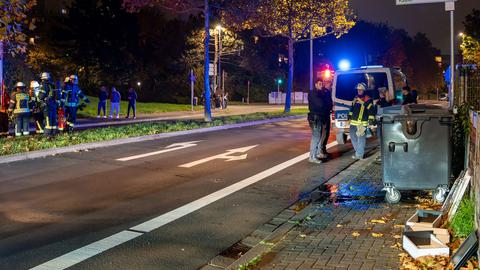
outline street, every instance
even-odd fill
[[[350,145],[340,147],[330,144],[334,159],[324,164],[313,165],[306,162],[310,131],[304,119],[251,127],[206,133],[124,145],[85,152],[64,154],[52,157],[0,165],[0,203],[2,215],[0,222],[0,269],[27,269],[37,266],[41,269],[62,269],[79,262],[70,269],[197,269],[221,252],[240,240],[311,190],[352,163],[350,156],[341,154],[350,150]],[[63,255],[86,246],[118,233],[121,239],[115,244],[100,242],[102,252],[95,251],[83,257],[77,254]]]

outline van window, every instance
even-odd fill
[[[397,72],[393,72],[392,77],[393,77],[394,89],[394,94],[396,99],[398,100],[402,100],[403,96],[402,95],[402,88],[407,85],[405,80],[403,76],[399,73]]]
[[[379,99],[378,88],[384,87],[388,88],[388,83],[387,74],[384,72],[371,72],[369,73],[359,73],[341,74],[337,76],[336,87],[336,98],[343,100],[353,100],[357,94],[356,87],[357,84],[362,82],[367,85],[367,89],[366,94],[375,99]]]

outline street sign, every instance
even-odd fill
[[[209,66],[209,76],[215,76],[217,74],[216,71],[216,65],[215,65],[212,63],[210,63]]]
[[[435,3],[452,2],[454,1],[452,0],[396,0],[396,5],[403,5],[418,4]]]
[[[189,142],[175,143],[168,146],[163,150],[147,153],[133,156],[116,159],[117,161],[121,161],[123,162],[138,159],[147,157],[160,154],[179,150],[191,147],[197,146],[197,143],[201,141],[191,141]]]
[[[184,164],[178,167],[189,168],[217,159],[225,159],[225,161],[231,161],[244,160],[247,158],[247,154],[239,155],[231,155],[233,154],[240,153],[244,153],[258,146],[259,145],[251,145],[253,146],[249,146],[235,149],[227,150],[226,153],[221,154],[213,156],[196,161]]]

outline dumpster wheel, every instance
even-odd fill
[[[401,198],[401,194],[400,191],[395,188],[391,187],[387,188],[385,188],[386,192],[385,196],[385,200],[386,202],[391,204],[395,204],[399,202]]]
[[[441,186],[432,192],[432,194],[433,200],[438,203],[443,203],[446,198],[446,193],[447,195],[448,189],[445,187]]]

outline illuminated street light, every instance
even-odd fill
[[[140,86],[141,86],[141,82],[137,82],[137,85]]]
[[[221,25],[217,25],[215,29],[219,31],[223,29]]]
[[[459,37],[463,37],[465,34],[462,32],[461,31],[458,35]]]

